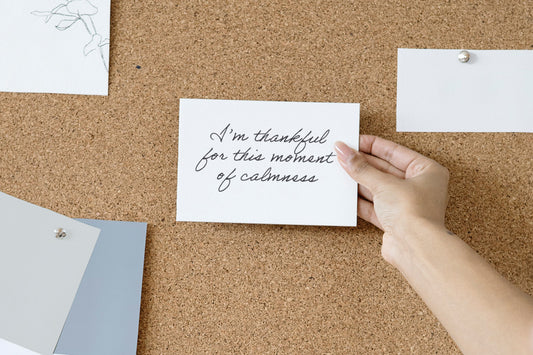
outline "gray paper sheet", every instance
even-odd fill
[[[48,355],[52,354],[58,340],[99,235],[99,229],[66,217],[54,212],[0,192],[0,222],[2,226],[0,237],[0,338],[38,353]],[[66,238],[58,239],[54,231],[59,228],[63,228],[68,232]]]
[[[147,223],[107,221],[83,219],[78,221],[97,227],[101,229],[101,234],[88,265],[55,351],[59,354],[78,355],[132,355],[136,354],[145,247]]]

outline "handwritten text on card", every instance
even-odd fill
[[[268,166],[262,171],[249,170],[245,167],[241,169],[234,167],[229,171],[222,171],[215,175],[218,182],[218,192],[224,192],[229,188],[234,180],[245,182],[288,182],[313,183],[319,180],[316,174],[311,175],[305,174],[290,174],[276,173],[275,164],[333,164],[335,155],[333,151],[320,155],[306,154],[306,148],[313,144],[325,145],[328,141],[329,129],[317,134],[312,130],[306,130],[302,128],[291,134],[278,133],[271,128],[265,129],[259,129],[250,133],[236,130],[228,123],[223,129],[209,133],[209,139],[214,143],[196,163],[195,172],[201,173],[211,161],[230,161],[243,163],[268,161]],[[290,147],[290,153],[275,153],[265,154],[262,149],[264,145],[279,145],[283,148]],[[239,143],[246,142],[246,144],[231,144],[231,142]],[[229,141],[230,145],[225,146]]]
[[[335,141],[340,140],[356,147],[358,140],[359,118],[359,105],[344,103],[321,103],[180,99],[177,204],[176,220],[185,221],[352,226],[356,225],[357,186],[337,162],[334,146]]]

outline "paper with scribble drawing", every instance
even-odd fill
[[[16,92],[54,93],[94,95],[108,95],[108,85],[110,30],[110,0],[25,0],[23,1],[0,1],[0,31],[3,35],[0,44],[0,91]]]
[[[335,141],[340,140],[358,148],[359,114],[359,104],[214,100],[181,99],[179,111],[179,138],[177,204],[177,221],[249,223],[312,225],[355,226],[357,215],[357,186],[338,164],[334,148]]]

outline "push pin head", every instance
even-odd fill
[[[56,238],[61,239],[65,239],[63,238],[67,237],[67,232],[63,228],[59,228],[54,231],[55,235]]]
[[[470,53],[468,51],[464,50],[458,54],[458,60],[462,63],[467,63],[470,59]]]

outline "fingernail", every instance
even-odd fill
[[[345,164],[346,163],[355,155],[355,151],[343,142],[337,141],[335,144],[335,149],[337,153],[340,162]]]

